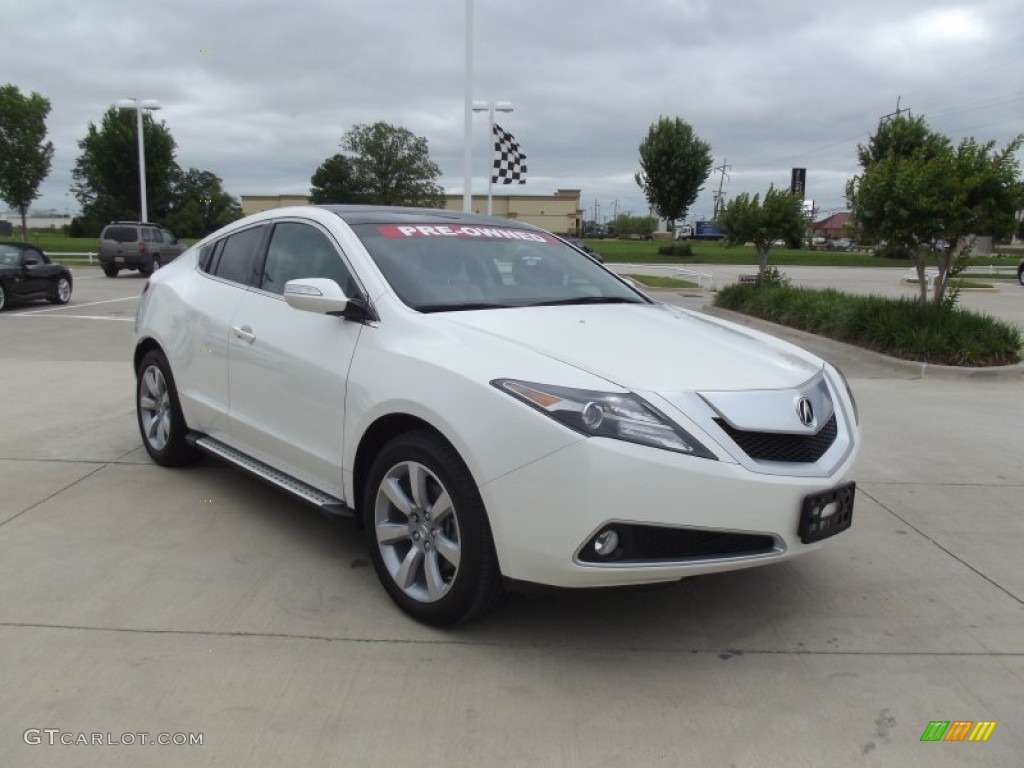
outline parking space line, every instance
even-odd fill
[[[136,301],[140,298],[137,296],[90,302],[82,304],[75,304],[74,307],[76,309],[84,307],[131,300]],[[22,316],[61,311],[69,307],[64,306],[34,310],[20,313]]]
[[[77,319],[100,320],[105,320],[129,322],[134,322],[135,318],[131,317],[97,316],[61,314],[59,315],[43,315],[44,318],[57,319]],[[9,313],[6,317],[40,317],[34,313]]]

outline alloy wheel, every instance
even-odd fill
[[[451,496],[436,474],[418,461],[406,461],[395,465],[385,474],[377,490],[374,512],[375,537],[385,567],[397,586],[411,599],[423,603],[433,603],[447,595],[458,575],[462,551],[458,518]]]
[[[143,434],[150,447],[156,451],[162,451],[168,442],[171,428],[171,401],[166,381],[163,374],[157,366],[151,365],[143,372],[139,387],[139,411]]]

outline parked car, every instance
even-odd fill
[[[604,263],[603,257],[597,252],[583,241],[577,238],[569,237],[562,237],[561,239],[573,247],[583,252],[600,263]]]
[[[98,248],[98,258],[105,274],[109,277],[116,277],[122,269],[137,270],[144,275],[150,275],[155,269],[170,263],[184,251],[184,247],[172,233],[156,224],[139,222],[117,221],[106,225],[101,232]]]
[[[853,241],[849,238],[842,237],[827,241],[825,246],[827,250],[840,251],[849,251],[853,245]]]
[[[524,223],[450,211],[364,206],[304,206],[266,211],[233,223],[201,241],[147,281],[138,308],[134,354],[137,418],[146,451],[158,464],[180,467],[211,453],[327,511],[356,518],[365,527],[370,557],[386,592],[403,611],[425,623],[444,627],[482,615],[497,604],[507,580],[567,587],[592,587],[675,581],[688,576],[780,562],[815,549],[851,525],[855,489],[852,475],[860,441],[856,405],[837,368],[783,341],[716,318],[655,302],[559,238]]]
[[[55,304],[66,304],[70,300],[73,283],[71,272],[67,267],[52,262],[42,250],[30,244],[19,242],[0,242],[0,312],[14,302],[45,299]]]

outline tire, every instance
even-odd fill
[[[1020,268],[1018,271],[1018,280],[1021,285],[1024,285],[1024,268]]]
[[[110,278],[116,278],[119,272],[119,268],[115,266],[103,265],[103,271],[106,276]]]
[[[430,626],[447,627],[478,618],[495,608],[503,594],[502,581],[486,511],[473,477],[455,450],[439,437],[427,432],[410,432],[390,440],[375,458],[364,486],[363,517],[370,555],[379,578],[392,600],[411,617]]]
[[[48,301],[53,304],[62,305],[67,304],[70,300],[72,289],[70,280],[66,277],[61,276],[58,280],[53,292],[48,298]]]
[[[162,466],[177,467],[195,463],[202,458],[202,452],[186,443],[187,428],[181,409],[172,374],[164,356],[159,350],[152,350],[144,356],[137,373],[136,400],[137,419],[144,446],[153,460]]]
[[[3,311],[5,309],[7,300],[6,297],[6,293],[4,287],[2,283],[0,283],[0,311]]]

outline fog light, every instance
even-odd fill
[[[607,529],[598,534],[594,541],[594,550],[597,555],[601,557],[609,557],[613,555],[619,544],[619,538],[617,533],[612,529]]]

